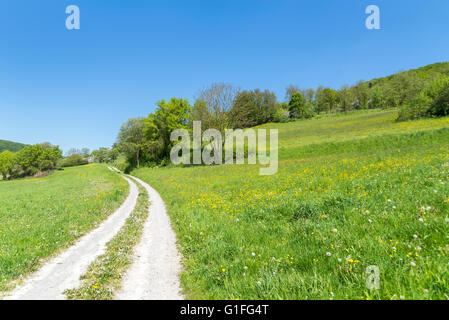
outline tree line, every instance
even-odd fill
[[[21,145],[21,150],[14,152],[9,149],[0,153],[0,174],[3,180],[9,180],[31,176],[40,175],[46,172],[60,168],[84,165],[88,164],[91,157],[89,149],[85,148],[80,150],[72,148],[67,152],[65,158],[59,147],[47,142],[33,145]]]
[[[285,122],[311,118],[324,113],[349,112],[355,110],[383,108],[400,108],[398,121],[427,117],[449,115],[448,99],[449,95],[449,63],[439,63],[418,69],[398,73],[390,76],[369,81],[360,81],[352,86],[345,85],[338,90],[321,86],[315,89],[304,89],[290,84],[286,89],[284,101],[279,101],[274,92],[267,90],[243,90],[230,84],[215,83],[203,89],[198,94],[192,106],[187,99],[173,97],[169,101],[163,100],[159,101],[155,111],[146,117],[132,118],[125,122],[120,129],[116,142],[112,148],[103,148],[94,151],[92,155],[97,162],[113,162],[121,171],[142,165],[151,166],[167,165],[174,142],[170,141],[170,135],[173,130],[181,128],[191,130],[193,121],[202,121],[202,131],[211,128],[217,129],[223,134],[225,129],[247,128],[271,122]]]
[[[7,150],[0,153],[0,173],[2,176],[3,180],[14,179],[23,177],[36,175],[40,172],[50,171],[56,168],[59,161],[62,157],[62,152],[58,146],[54,146],[48,143],[39,144],[26,146],[18,152],[14,152]]]

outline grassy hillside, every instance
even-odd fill
[[[101,222],[121,204],[126,196],[128,188],[127,183],[117,175],[100,165],[90,165],[81,167],[68,168],[63,171],[58,171],[49,176],[42,178],[0,182],[0,292],[11,287],[11,281],[36,270],[41,264],[41,259],[47,257],[72,244],[75,240]]]
[[[284,124],[271,124],[263,127],[279,128],[279,172],[273,176],[259,176],[258,167],[245,165],[156,169],[143,168],[132,172],[158,189],[167,204],[184,258],[183,284],[189,298],[230,299],[446,299],[449,285],[448,255],[449,213],[449,118],[398,123],[393,120],[398,116],[395,110],[358,112],[347,115],[330,116]],[[366,268],[373,265],[380,269],[380,290],[366,289]]]
[[[424,78],[439,75],[444,75],[449,76],[449,62],[440,62],[442,63],[437,63],[424,66],[419,68],[397,73],[389,76],[371,80],[372,84],[377,84],[395,80],[400,74],[404,74],[416,72],[422,78]]]
[[[13,142],[5,140],[0,140],[0,152],[4,152],[2,151],[7,150],[14,152],[16,152],[22,149],[26,145],[19,143]]]

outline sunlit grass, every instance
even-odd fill
[[[36,270],[42,264],[42,259],[51,255],[72,244],[75,240],[101,222],[123,202],[128,192],[128,184],[116,174],[109,171],[106,167],[97,165],[90,165],[81,167],[67,168],[62,171],[55,172],[49,176],[41,178],[10,181],[0,181],[0,292],[8,289],[18,282],[22,276]]]
[[[449,283],[449,124],[448,118],[401,123],[396,123],[394,111],[359,112],[348,115],[265,126],[279,129],[280,160],[278,173],[273,176],[259,176],[258,166],[224,166],[135,170],[133,173],[158,189],[167,204],[184,258],[184,270],[182,282],[189,298],[230,299],[447,299]],[[380,267],[380,290],[366,289],[366,268],[372,265]]]

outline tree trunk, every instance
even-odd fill
[[[140,148],[137,149],[136,158],[137,164],[137,168],[140,168]]]

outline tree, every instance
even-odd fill
[[[338,92],[338,99],[340,110],[344,112],[347,112],[353,109],[353,101],[354,99],[352,94],[352,90],[346,85],[344,85]]]
[[[290,101],[294,93],[302,92],[298,86],[291,84],[286,87],[285,101],[288,102]]]
[[[376,86],[372,89],[371,93],[371,97],[369,101],[369,106],[371,109],[375,108],[379,108],[383,107],[383,102],[384,98],[383,96],[383,92],[380,86]]]
[[[440,91],[436,98],[429,111],[430,114],[436,116],[445,116],[449,115],[449,83],[448,86]]]
[[[15,158],[15,154],[8,150],[6,150],[1,153],[0,154],[0,173],[2,174],[3,180],[6,180],[7,178],[12,172],[14,165]]]
[[[62,158],[62,152],[58,146],[53,146],[48,143],[43,144],[38,144],[30,146],[27,146],[17,153],[16,162],[25,175],[32,175],[39,171],[46,170],[51,170],[55,168],[57,164],[58,160]]]
[[[84,159],[82,155],[78,154],[72,154],[72,155],[64,159],[61,163],[61,167],[70,167],[84,165],[88,164],[88,160]]]
[[[257,125],[257,117],[256,119],[257,109],[256,102],[253,95],[250,91],[241,91],[237,96],[233,104],[233,107],[230,113],[230,123],[233,128],[244,128],[251,127]]]
[[[252,93],[255,101],[256,107],[256,121],[258,125],[266,123],[272,121],[277,107],[277,99],[276,95],[272,92],[268,90],[262,91],[256,88]]]
[[[189,126],[192,127],[193,123],[193,121],[201,121],[202,125],[202,129],[203,131],[212,126],[213,118],[213,117],[206,104],[206,102],[198,98],[195,102],[193,107],[192,108],[191,113],[190,122]]]
[[[401,109],[398,118],[399,121],[414,119],[429,116],[444,116],[449,114],[449,110],[448,106],[449,102],[449,77],[441,76],[435,79],[427,85],[425,89],[421,91],[419,95],[408,105],[404,105]]]
[[[337,93],[335,90],[328,88],[324,88],[323,90],[318,93],[317,92],[316,103],[316,108],[318,112],[326,111],[329,112],[336,110],[338,99]]]
[[[107,148],[102,147],[97,150],[92,151],[92,156],[94,157],[94,161],[98,163],[102,163],[107,162],[108,152],[111,151]]]
[[[191,108],[187,99],[171,98],[169,102],[162,100],[157,103],[158,107],[154,113],[149,115],[144,121],[144,136],[147,149],[152,160],[159,161],[170,156],[170,150],[173,145],[170,139],[172,131],[179,129],[188,129],[191,118]]]
[[[90,152],[89,148],[82,148],[81,150],[81,154],[84,158],[85,156],[85,158],[90,156]]]
[[[229,128],[231,124],[229,113],[233,106],[235,100],[240,91],[240,89],[233,86],[229,84],[219,83],[213,83],[210,87],[203,89],[200,93],[198,98],[205,102],[207,108],[211,115],[211,120],[210,127],[219,130],[223,135],[225,130]]]
[[[315,90],[310,88],[308,89],[302,90],[301,92],[303,95],[307,103],[312,103],[314,101],[315,97]]]
[[[307,102],[305,98],[301,93],[297,92],[292,95],[292,96],[289,103],[289,109],[290,117],[293,118],[297,119],[304,118],[309,118],[313,116],[313,113],[310,107],[310,103]]]
[[[369,86],[366,82],[362,81],[359,81],[354,88],[354,94],[355,98],[354,105],[355,109],[366,109],[368,108],[369,96]]]
[[[133,158],[136,162],[137,168],[140,168],[140,163],[141,153],[144,147],[145,142],[144,133],[144,118],[131,118],[122,125],[119,132],[117,143],[118,148],[121,152],[126,154],[129,158]]]
[[[258,89],[250,91],[243,91],[238,94],[234,101],[232,109],[229,114],[230,118],[230,125],[234,128],[245,128],[269,122],[273,120],[277,109],[277,100],[276,95],[268,90],[262,91]]]
[[[82,151],[78,149],[74,148],[69,149],[66,153],[67,158],[68,157],[72,155],[81,155],[82,153]]]

